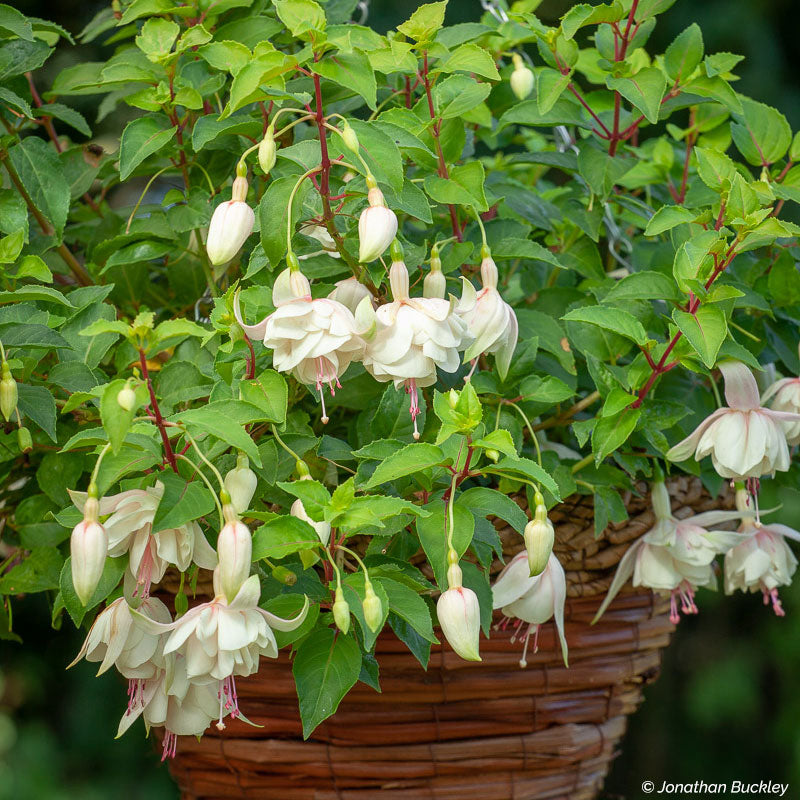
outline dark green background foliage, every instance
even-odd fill
[[[800,666],[800,581],[782,594],[788,617],[778,620],[762,607],[757,596],[727,598],[704,591],[700,595],[701,615],[682,620],[658,683],[647,690],[645,707],[633,719],[623,752],[606,786],[606,796],[640,797],[642,780],[784,780],[800,787],[800,694],[795,689]],[[126,800],[174,798],[177,793],[148,742],[133,732],[119,741],[113,740],[124,690],[121,679],[110,673],[96,680],[87,664],[65,674],[64,668],[79,647],[82,636],[70,623],[55,633],[46,625],[48,611],[42,599],[16,605],[15,628],[25,632],[25,647],[0,642],[0,800],[69,800],[120,797]],[[680,0],[661,21],[650,44],[651,52],[661,52],[691,21],[701,24],[707,52],[729,51],[747,56],[736,72],[743,77],[736,90],[781,109],[795,129],[800,125],[800,87],[795,37],[797,12],[791,0],[766,3],[761,0]],[[50,18],[76,34],[102,5],[83,2],[28,0],[12,3],[26,14]],[[368,24],[383,32],[407,18],[417,2],[372,0]],[[478,0],[452,0],[447,17],[448,24],[477,19],[481,12]],[[57,55],[47,64],[45,83],[79,56],[77,48]],[[547,0],[538,11],[546,23],[553,24],[572,3]],[[93,120],[96,97],[72,97],[73,105]],[[106,59],[110,54],[94,43],[79,52],[86,61]],[[798,519],[784,518],[784,522],[798,526]],[[94,132],[102,137],[102,124]]]

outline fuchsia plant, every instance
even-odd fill
[[[425,4],[385,36],[350,19],[355,3],[306,0],[189,0],[180,4],[113,0],[77,38],[109,46],[106,62],[76,58],[46,86],[40,69],[55,51],[79,46],[61,27],[0,4],[0,278],[0,470],[0,638],[17,641],[13,610],[29,593],[46,593],[54,621],[89,629],[79,657],[116,669],[130,685],[119,733],[138,721],[164,728],[164,757],[176,754],[177,739],[242,716],[235,682],[289,647],[305,736],[330,715],[357,680],[380,688],[375,639],[389,629],[427,666],[431,646],[444,639],[461,658],[478,661],[496,608],[523,639],[522,666],[542,624],[555,623],[565,665],[565,577],[549,509],[574,494],[593,496],[596,535],[627,517],[623,496],[651,487],[654,525],[625,553],[601,614],[628,580],[671,598],[673,620],[697,610],[698,588],[714,586],[719,557],[724,557],[724,591],[760,591],[778,615],[784,612],[778,594],[797,568],[787,540],[797,538],[800,418],[798,233],[786,212],[800,201],[800,140],[779,111],[735,91],[736,54],[706,52],[700,28],[691,24],[662,54],[648,51],[648,38],[672,0],[628,0],[576,5],[550,26],[536,15],[537,0],[491,5],[478,22],[445,26],[446,1]],[[738,507],[679,520],[671,512],[666,473],[680,469],[699,477],[712,498],[734,482]],[[490,586],[490,566],[503,555],[495,519],[517,531],[521,551]]]

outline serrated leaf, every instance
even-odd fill
[[[673,319],[706,366],[710,369],[715,365],[719,350],[727,335],[727,321],[724,313],[717,305],[703,305],[693,314],[676,309],[673,312]]]
[[[123,131],[120,142],[120,180],[126,180],[145,159],[161,150],[176,136],[176,130],[163,115],[148,115],[134,120],[127,125]]]
[[[445,456],[440,447],[427,443],[420,442],[410,444],[390,456],[379,464],[369,481],[364,485],[365,489],[373,488],[383,483],[393,481],[401,477],[432,468],[445,462]]]
[[[630,77],[622,77],[616,78],[609,76],[605,81],[609,89],[618,91],[642,113],[648,121],[654,124],[658,121],[661,104],[666,88],[666,79],[661,70],[655,67],[646,67]]]
[[[180,475],[170,471],[165,471],[159,476],[159,480],[164,486],[164,491],[151,526],[154,533],[164,530],[176,528],[212,512],[215,506],[214,499],[209,490],[200,480],[187,481]]]
[[[650,339],[640,321],[630,313],[620,309],[603,306],[586,306],[574,309],[561,318],[566,321],[575,321],[589,323],[613,332],[630,339],[639,345],[644,345]]]

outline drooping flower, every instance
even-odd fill
[[[754,502],[746,490],[738,490],[736,497],[737,508],[741,515],[741,524],[739,531],[744,540],[729,550],[725,556],[725,593],[731,594],[738,590],[745,592],[762,591],[765,605],[771,604],[776,615],[785,616],[778,594],[778,587],[789,585],[799,563],[786,542],[786,537],[800,542],[800,532],[780,523],[761,524],[758,520]]]
[[[83,520],[75,526],[70,537],[71,571],[73,586],[79,599],[84,606],[88,604],[98,585],[104,569],[109,540],[106,528],[99,523],[100,504],[95,494],[91,491],[80,509],[84,515]]]
[[[122,675],[130,680],[146,680],[155,677],[159,669],[164,666],[159,649],[160,636],[146,631],[137,624],[126,599],[122,596],[108,605],[96,618],[77,656],[69,666],[73,666],[82,658],[92,662],[101,662],[97,675],[102,674],[113,665]],[[138,608],[138,613],[164,624],[171,622],[171,615],[163,602],[155,597],[144,598]]]
[[[800,444],[800,377],[780,379],[770,386],[760,399],[763,406],[771,399],[770,406],[772,410],[798,415],[798,419],[794,421],[783,421],[782,423],[789,446]]]
[[[253,230],[255,219],[254,211],[246,202],[248,184],[245,175],[237,175],[233,184],[231,200],[221,203],[214,211],[209,227],[206,245],[206,249],[210,262],[216,266],[230,261],[239,251]]]
[[[223,501],[222,511],[225,523],[218,536],[217,551],[219,563],[215,575],[218,579],[221,592],[230,602],[236,597],[249,575],[252,562],[252,537],[248,528],[240,519],[228,497],[221,493]]]
[[[464,292],[456,311],[465,322],[474,340],[464,353],[464,362],[473,361],[473,372],[480,354],[494,354],[499,376],[504,380],[508,372],[512,356],[518,342],[518,325],[515,312],[502,298],[497,288],[498,278],[497,268],[488,248],[484,245],[482,249],[481,275],[482,281],[482,289],[476,293],[471,283],[464,281]]]
[[[653,526],[628,549],[620,561],[613,581],[594,621],[599,619],[630,577],[634,586],[646,586],[660,594],[669,595],[671,608],[670,619],[676,625],[680,619],[678,603],[683,614],[696,614],[697,610],[694,594],[698,587],[714,588],[717,584],[712,563],[717,556],[742,540],[738,534],[727,531],[708,531],[703,527],[737,519],[737,512],[718,510],[705,512],[680,521],[672,515],[668,490],[663,481],[655,481],[652,486],[651,496],[655,518]]]
[[[741,362],[727,361],[719,365],[725,380],[725,396],[729,407],[720,408],[704,420],[691,435],[675,446],[666,455],[672,461],[683,461],[693,454],[698,461],[710,453],[715,470],[720,476],[737,480],[756,479],[763,475],[789,470],[790,456],[783,423],[800,423],[800,415],[761,407],[756,381],[749,369]]]
[[[478,598],[474,591],[464,586],[462,572],[457,563],[457,555],[452,553],[456,563],[451,563],[447,571],[448,589],[441,593],[437,603],[437,615],[442,632],[453,650],[464,660],[479,661],[480,609]]]
[[[238,294],[234,298],[234,316],[250,339],[262,339],[265,346],[273,350],[273,364],[276,370],[283,372],[293,372],[300,382],[314,386],[321,395],[323,422],[327,422],[323,392],[323,384],[328,384],[332,396],[341,385],[339,380],[352,361],[360,358],[364,350],[364,341],[359,329],[360,312],[355,316],[348,308],[338,301],[328,298],[312,299],[309,281],[299,271],[296,258],[290,253],[287,257],[290,266],[279,275],[273,288],[273,302],[277,309],[256,325],[246,325],[242,319]],[[364,298],[362,308],[369,304],[369,300]]]
[[[378,381],[385,382],[393,380],[396,388],[403,386],[411,398],[410,411],[414,424],[415,438],[419,438],[416,419],[419,414],[418,389],[436,383],[438,367],[447,372],[456,372],[460,363],[458,352],[469,339],[465,324],[453,311],[455,303],[454,298],[448,301],[437,298],[409,298],[409,275],[398,246],[393,248],[392,263],[389,274],[393,301],[379,307],[375,313],[377,328],[375,335],[368,343],[363,360],[364,366]]]
[[[238,514],[243,514],[249,507],[255,492],[257,484],[257,476],[249,466],[249,461],[247,455],[240,452],[237,457],[236,467],[230,470],[224,477],[224,486],[230,496],[233,507]]]
[[[107,554],[117,558],[129,552],[129,563],[128,570],[137,583],[136,595],[143,597],[148,596],[151,583],[159,583],[170,563],[182,571],[186,571],[192,562],[205,569],[213,569],[217,562],[216,552],[208,543],[199,526],[194,520],[177,527],[153,531],[153,522],[164,491],[164,485],[159,481],[152,487],[124,491],[116,495],[103,497],[99,504],[99,514],[111,514],[105,522],[107,534]],[[70,497],[78,509],[82,510],[87,501],[84,493],[69,491]]]
[[[307,513],[305,508],[300,498],[297,498],[293,503],[290,509],[291,515],[306,522],[313,527],[319,537],[321,542],[327,547],[330,539],[331,529],[331,524],[323,520],[318,522],[313,520]]]
[[[524,549],[507,564],[492,586],[494,610],[500,608],[506,617],[519,619],[514,632],[516,636],[523,624],[528,622],[520,665],[523,669],[527,664],[526,658],[530,637],[534,636],[534,653],[537,652],[539,627],[550,619],[554,619],[561,646],[563,662],[568,666],[568,648],[564,632],[564,608],[566,600],[566,578],[563,568],[555,554],[551,553],[547,566],[539,575],[531,576],[527,553]]]
[[[386,206],[383,194],[377,186],[375,180],[371,175],[367,175],[368,199],[368,207],[361,212],[358,225],[359,237],[359,262],[366,263],[373,261],[383,254],[395,238],[398,227],[397,216]]]

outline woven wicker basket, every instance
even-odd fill
[[[567,573],[568,597],[565,613],[571,667],[563,666],[551,622],[542,627],[537,654],[528,653],[528,669],[519,669],[521,643],[511,641],[511,631],[497,631],[481,644],[482,662],[464,662],[447,647],[434,647],[427,672],[390,632],[379,636],[377,647],[382,694],[357,683],[334,716],[320,725],[304,743],[288,654],[263,662],[258,674],[236,682],[244,713],[262,729],[233,720],[222,735],[211,729],[199,742],[186,736],[170,766],[185,800],[248,798],[286,800],[460,800],[466,793],[481,800],[559,799],[588,800],[597,796],[626,726],[626,717],[640,705],[643,686],[658,677],[661,649],[668,644],[673,627],[667,617],[668,603],[647,591],[629,589],[620,594],[597,625],[590,625],[622,554],[653,522],[644,485],[642,497],[627,497],[630,519],[623,525],[610,527],[599,541],[594,538],[591,500],[580,496],[550,512],[557,531],[556,551]],[[674,511],[678,517],[732,503],[730,496],[712,502],[695,479],[677,478],[669,482]],[[499,529],[508,557],[521,549],[521,537],[509,529]]]

